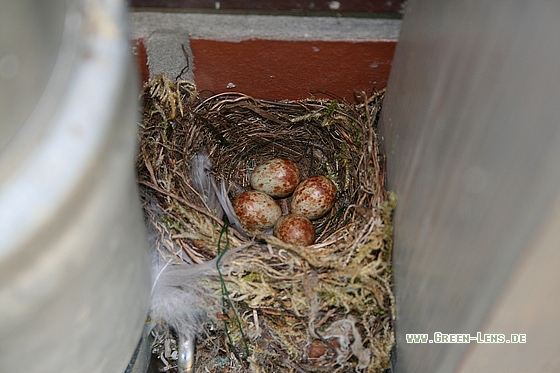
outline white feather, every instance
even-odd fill
[[[155,335],[163,338],[163,346],[169,346],[169,339],[173,332],[178,340],[177,345],[178,365],[180,373],[192,373],[194,368],[194,347],[196,335],[202,331],[201,327],[207,318],[207,312],[219,311],[219,301],[205,295],[210,293],[199,280],[204,277],[211,277],[217,275],[217,270],[214,263],[210,262],[199,265],[185,263],[181,248],[174,244],[169,229],[160,219],[163,212],[153,200],[145,205],[146,221],[151,248],[152,262],[152,279],[151,300],[149,314],[151,321],[151,328],[155,330]]]
[[[199,193],[208,207],[218,218],[222,219],[223,213],[222,205],[217,196],[217,191],[216,182],[213,176],[210,172],[212,167],[212,163],[206,152],[202,150],[198,154],[194,156],[191,164],[190,175],[194,189]]]
[[[228,196],[227,186],[225,180],[221,180],[219,189],[214,178],[211,173],[212,163],[206,152],[202,150],[194,157],[191,163],[190,177],[194,188],[203,198],[210,210],[215,212],[217,217],[222,219],[224,214],[226,215],[230,225],[244,236],[247,236],[234,210],[231,202]]]
[[[189,373],[193,371],[194,357],[194,346],[196,335],[202,332],[203,325],[209,318],[221,311],[221,298],[207,285],[213,281],[219,281],[219,274],[216,266],[217,258],[199,265],[185,262],[188,258],[181,249],[171,238],[170,230],[160,218],[164,213],[152,198],[151,202],[145,203],[146,224],[151,248],[152,264],[152,285],[149,315],[152,322],[151,327],[155,334],[163,339],[164,345],[173,333],[177,336],[178,364],[181,373]],[[221,258],[220,267],[226,264],[230,255],[252,244],[249,242],[236,248],[228,250]],[[151,199],[144,190],[143,196],[146,201]],[[222,268],[222,273],[228,271]]]
[[[214,184],[215,192],[216,196],[220,203],[224,212],[228,219],[230,225],[244,236],[247,237],[247,236],[234,210],[231,202],[228,196],[226,185],[223,179],[220,184],[220,190]]]
[[[169,229],[160,219],[164,213],[153,199],[145,205],[146,221],[151,248],[152,262],[152,280],[151,299],[149,315],[157,335],[167,338],[173,333],[177,336],[178,364],[181,373],[189,373],[193,371],[194,357],[194,343],[196,335],[202,331],[202,326],[209,316],[221,311],[221,299],[212,292],[207,286],[208,281],[218,281],[219,274],[216,265],[216,259],[197,265],[193,263],[173,241]],[[194,157],[191,164],[190,175],[193,186],[203,199],[210,210],[222,219],[225,213],[231,226],[242,234],[245,234],[229,200],[226,184],[222,179],[219,189],[214,178],[210,172],[212,164],[206,152],[202,151]],[[221,259],[223,264],[229,255],[252,243],[228,251]],[[144,191],[144,199],[148,200],[147,192]]]

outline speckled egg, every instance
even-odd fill
[[[292,193],[301,180],[301,173],[299,168],[295,162],[286,158],[274,158],[259,165],[255,168],[250,178],[250,183],[252,188],[265,193],[272,197],[277,198],[285,197]]]
[[[262,230],[272,228],[277,220],[281,217],[282,214],[281,209],[277,202],[265,193],[254,190],[244,192],[234,199],[233,206],[235,212],[241,223],[245,228],[258,229]]]
[[[310,220],[302,216],[291,214],[283,216],[276,222],[274,228],[274,236],[287,243],[299,246],[307,246],[313,244],[315,240],[315,230]]]
[[[296,188],[292,196],[291,205],[291,213],[303,216],[311,220],[318,219],[327,213],[334,205],[336,197],[336,187],[331,180],[323,176],[312,176],[299,184]]]

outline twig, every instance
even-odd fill
[[[308,373],[292,361],[290,359],[288,355],[273,343],[270,343],[270,347],[276,351],[280,356],[282,362],[290,366],[300,373]]]
[[[158,192],[174,199],[192,209],[211,218],[221,226],[223,226],[224,222],[212,214],[196,205],[191,203],[183,198],[173,193],[167,191],[151,183],[142,180],[138,180],[138,183],[146,186],[153,189]],[[235,229],[231,228],[231,230],[236,237],[242,240],[246,239]]]
[[[138,183],[146,186],[153,189],[158,192],[165,195],[175,199],[179,202],[196,211],[205,215],[209,217],[218,223],[218,224],[223,225],[223,221],[218,218],[212,214],[196,205],[191,203],[183,198],[171,192],[166,191],[163,189],[151,183],[142,180],[138,180]]]
[[[150,175],[151,179],[154,184],[154,186],[157,182],[157,180],[155,176],[154,171],[146,151],[144,144],[142,144],[141,147],[141,149],[146,167]]]

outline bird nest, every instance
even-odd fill
[[[160,75],[145,85],[137,169],[148,223],[158,237],[156,251],[174,265],[193,268],[211,262],[212,269],[193,276],[191,281],[175,288],[197,289],[194,305],[204,316],[198,318],[195,372],[382,372],[390,368],[390,353],[394,343],[393,325],[394,311],[391,263],[393,195],[384,189],[384,157],[379,153],[376,130],[383,98],[383,91],[361,96],[360,104],[350,104],[332,99],[315,99],[275,102],[257,99],[238,93],[225,93],[203,98],[190,82],[173,82]],[[337,186],[336,202],[330,213],[313,223],[317,233],[317,242],[307,247],[291,246],[264,232],[235,230],[209,197],[222,186],[230,200],[250,188],[249,177],[256,165],[275,157],[291,158],[301,168],[302,179],[314,175],[325,175]],[[168,332],[156,333],[154,352],[160,359],[158,370],[175,371],[176,345],[172,324]],[[210,161],[206,170],[218,187],[202,190],[193,183],[193,161],[203,153]]]

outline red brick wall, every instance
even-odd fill
[[[386,87],[396,43],[379,41],[345,42],[309,41],[248,40],[237,42],[229,42],[201,39],[191,39],[191,49],[193,54],[195,83],[200,91],[206,91],[206,94],[234,91],[240,92],[260,98],[273,100],[306,98],[311,96],[336,98],[353,102],[355,90],[369,92]],[[142,80],[148,81],[147,56],[142,39],[134,40],[133,51],[137,59]]]

